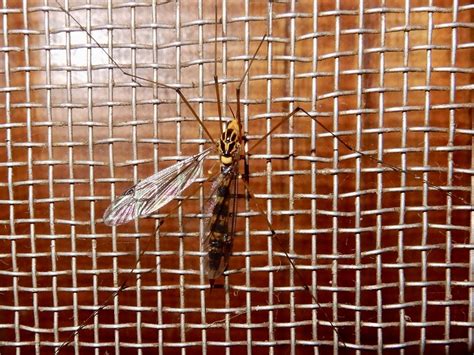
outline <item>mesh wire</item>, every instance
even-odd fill
[[[0,200],[1,310],[0,343],[5,351],[118,352],[125,350],[171,352],[235,351],[252,352],[255,346],[269,352],[337,351],[358,352],[366,350],[473,352],[473,324],[472,143],[472,5],[467,1],[374,1],[355,3],[306,1],[224,2],[218,6],[219,24],[215,38],[214,2],[60,2],[79,24],[52,1],[10,2],[2,8],[2,53]],[[240,185],[233,253],[228,270],[211,293],[201,261],[205,253],[198,243],[205,226],[208,169],[215,169],[216,155],[204,164],[202,182],[183,201],[138,222],[112,229],[104,225],[101,217],[113,197],[144,177],[208,146],[210,141],[175,91],[123,74],[98,46],[103,46],[126,72],[180,88],[215,138],[220,134],[213,78],[216,60],[225,119],[237,111],[235,88],[264,34],[266,38],[242,86],[241,107],[247,149],[296,107],[303,106],[355,150],[351,150],[303,113],[291,118],[247,155],[252,200]],[[272,221],[269,229],[255,201]],[[290,265],[284,253],[288,253],[299,271]],[[360,155],[358,150],[385,163]]]

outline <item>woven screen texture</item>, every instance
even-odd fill
[[[0,109],[0,344],[2,353],[203,353],[361,353],[366,351],[400,353],[468,353],[474,351],[474,243],[472,227],[472,143],[473,5],[468,1],[218,1],[216,22],[214,1],[43,1],[4,1],[1,11]],[[215,151],[204,161],[199,181],[154,215],[114,228],[104,225],[103,214],[114,198],[139,181],[211,146],[211,140],[174,88],[179,88],[216,141],[220,134],[214,75],[218,77],[222,115],[227,122],[240,110],[245,138],[240,173],[248,176],[249,190],[237,179],[233,254],[227,270],[211,291],[202,263],[206,253],[199,242],[205,235],[212,172],[220,171]],[[283,124],[256,146],[250,148],[283,119]],[[243,78],[239,109],[235,88]],[[287,120],[287,115],[300,106],[315,119],[301,111]]]

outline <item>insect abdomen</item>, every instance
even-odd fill
[[[233,240],[232,236],[229,232],[229,192],[229,188],[233,175],[229,174],[222,182],[216,193],[216,202],[212,212],[210,227],[207,245],[207,255],[205,261],[205,266],[208,272],[208,276],[209,280],[213,280],[221,275],[225,270],[227,266],[229,257],[232,251],[232,246]]]

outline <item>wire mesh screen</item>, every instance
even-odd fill
[[[1,126],[0,232],[0,343],[6,352],[16,352],[117,353],[121,351],[181,353],[266,351],[274,353],[391,351],[398,352],[473,352],[473,311],[472,156],[472,5],[467,1],[362,1],[358,3],[321,1],[227,1],[217,3],[217,17],[213,1],[71,2],[5,1],[2,10]],[[137,182],[211,146],[211,140],[175,89],[180,90],[216,141],[220,134],[214,74],[218,77],[222,114],[226,123],[241,111],[244,145],[237,190],[233,251],[228,268],[211,291],[202,262],[206,253],[200,242],[205,233],[212,172],[219,171],[217,152],[204,161],[199,180],[173,202],[145,218],[117,227],[105,226],[102,215],[113,199]],[[243,78],[239,109],[235,88]],[[312,117],[301,111],[286,119],[295,108],[303,107]],[[283,125],[264,138],[280,121]],[[248,190],[241,180],[249,179]]]

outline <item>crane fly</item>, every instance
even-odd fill
[[[237,180],[240,177],[247,190],[247,196],[253,200],[257,209],[265,216],[263,209],[257,204],[248,184],[248,166],[245,167],[246,176],[239,175],[239,163],[242,157],[243,139],[240,105],[240,93],[241,87],[259,51],[267,37],[263,36],[236,88],[236,113],[229,107],[233,117],[225,126],[221,133],[220,138],[216,141],[179,88],[172,87],[165,84],[126,72],[80,23],[77,19],[64,8],[60,2],[56,0],[58,5],[97,45],[123,74],[129,76],[139,85],[139,80],[154,84],[159,87],[174,90],[181,98],[212,143],[212,146],[199,153],[178,162],[137,183],[115,199],[104,212],[103,221],[107,226],[118,226],[149,215],[170,203],[178,197],[200,177],[203,163],[210,154],[217,152],[219,159],[219,172],[205,180],[213,180],[209,198],[206,208],[207,219],[204,237],[201,242],[202,249],[205,253],[203,263],[211,289],[214,287],[215,280],[221,276],[227,268],[232,251],[233,241],[236,226]],[[339,138],[302,108],[298,107],[286,116],[247,150],[247,154],[252,151],[285,122],[298,113],[304,113],[337,139]],[[298,276],[315,304],[319,303],[308,287],[282,243],[276,237],[279,247]],[[218,78],[214,74],[214,81],[220,126],[223,127]],[[89,320],[100,312],[100,309],[91,314],[58,350],[69,344],[73,336],[86,326]],[[128,287],[126,279],[104,302],[101,309],[122,291]],[[266,216],[265,221],[273,237],[277,234]],[[336,327],[328,320],[336,333]],[[159,222],[158,229],[164,221]],[[146,248],[141,254],[145,254]]]
[[[204,262],[210,283],[214,285],[214,280],[222,274],[227,266],[232,249],[235,211],[232,212],[232,218],[230,218],[230,202],[232,195],[230,186],[235,184],[238,173],[238,165],[240,160],[242,141],[242,126],[238,119],[230,121],[217,142],[215,148],[219,154],[220,168],[220,173],[212,188],[212,194],[208,208],[211,215],[207,224],[205,236],[202,242],[203,250],[208,251]],[[138,217],[144,217],[149,215],[167,204],[179,195],[199,177],[203,160],[212,152],[213,148],[208,148],[203,152],[175,164],[140,182],[127,190],[108,207],[104,214],[104,223],[110,226],[117,226],[128,222]]]
[[[175,91],[182,99],[211,142],[211,146],[203,151],[176,163],[139,182],[128,189],[111,203],[104,213],[104,223],[109,226],[118,226],[142,217],[146,217],[173,201],[198,180],[201,175],[203,162],[213,153],[217,153],[219,162],[219,171],[208,178],[212,183],[209,200],[206,207],[206,225],[201,244],[205,255],[203,259],[204,267],[211,289],[217,279],[223,274],[228,266],[232,250],[236,221],[237,180],[241,177],[239,167],[242,157],[245,137],[243,132],[240,109],[240,87],[267,36],[263,37],[236,89],[236,115],[225,126],[218,140],[215,140],[180,89],[125,72],[104,48],[97,42],[98,47],[102,49],[118,69],[127,76],[132,76],[134,81],[142,80]],[[255,142],[245,153],[250,152],[291,118],[299,114],[313,121],[339,143],[358,158],[365,157],[393,171],[406,174],[411,172],[389,164],[376,157],[354,148],[318,120],[313,112],[309,112],[301,107],[296,107],[269,131]],[[292,259],[280,244],[281,250],[303,285],[305,291],[310,294],[315,304],[324,311],[301,275]],[[434,190],[442,191],[452,198],[460,200],[467,204],[463,198],[444,190],[423,177],[412,175]],[[222,127],[221,103],[217,75],[214,75],[214,81],[219,119]],[[62,10],[68,14],[91,39],[96,41],[77,20],[58,3]],[[248,175],[244,174],[242,180],[251,198],[255,200],[246,181]],[[266,215],[265,219],[272,236],[277,236]],[[126,280],[113,295],[113,297],[126,287]],[[328,322],[338,336],[338,329],[329,319]],[[266,214],[257,206],[261,213]],[[279,239],[275,238],[279,245]],[[96,314],[97,310],[89,319]]]
[[[202,152],[181,161],[141,181],[129,188],[120,196],[114,200],[104,213],[104,223],[109,226],[118,226],[129,222],[137,218],[146,217],[166,205],[180,195],[199,178],[203,161],[214,151],[219,155],[220,171],[211,191],[207,211],[211,216],[207,221],[206,232],[202,242],[203,250],[207,251],[205,262],[208,278],[212,282],[225,271],[232,249],[232,242],[236,212],[229,210],[235,205],[230,206],[230,200],[237,194],[231,190],[239,173],[239,162],[242,155],[243,139],[242,126],[240,110],[240,88],[266,38],[263,36],[251,60],[236,89],[237,113],[222,132],[220,138],[216,141],[190,103],[179,88],[172,87],[156,81],[126,72],[114,59],[62,5],[56,0],[56,2],[97,45],[123,74],[129,76],[139,84],[138,80],[154,84],[162,88],[173,90],[178,94],[202,128],[212,143],[213,147],[208,148]],[[313,121],[349,151],[354,153],[361,157],[367,158],[396,172],[407,174],[411,172],[385,162],[379,158],[356,149],[338,135],[334,133],[312,114],[299,106],[285,116],[268,132],[260,138],[248,149],[247,154],[252,151],[269,136],[288,120],[299,113]],[[446,191],[420,176],[413,174],[414,177],[436,190],[445,192],[449,196],[462,202],[467,203],[463,198]],[[219,117],[219,121],[222,127],[222,112],[217,74],[214,74],[214,81]],[[269,229],[273,232],[272,224],[266,219]],[[246,188],[250,190],[248,184],[244,182]],[[217,37],[217,18],[216,20],[216,39]],[[215,73],[218,65],[215,61]],[[259,211],[265,214],[257,204]],[[217,47],[217,41],[215,41],[215,52]],[[291,258],[286,255],[291,264]],[[253,195],[249,190],[249,196]]]
[[[207,253],[204,259],[204,264],[211,288],[215,280],[226,270],[232,250],[236,211],[236,204],[235,200],[237,189],[236,180],[239,173],[238,167],[241,155],[242,139],[242,127],[240,111],[240,87],[267,36],[263,36],[236,90],[237,102],[237,115],[226,126],[217,142],[215,142],[206,127],[197,115],[194,115],[215,146],[171,166],[147,178],[127,190],[108,207],[104,214],[104,224],[111,226],[118,226],[140,217],[145,217],[166,205],[180,195],[200,176],[202,162],[212,151],[217,151],[219,157],[220,169],[217,179],[214,181],[207,209],[210,215],[206,224],[205,236],[202,241],[202,249]],[[222,128],[222,117],[218,79],[215,71],[214,79],[219,117],[219,121]],[[195,113],[186,98],[182,96],[191,111]],[[216,23],[216,39],[217,37],[217,5],[215,9]],[[234,196],[234,202],[230,206],[230,200]]]

